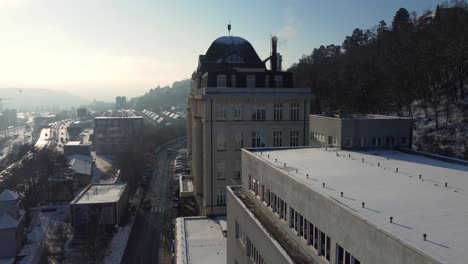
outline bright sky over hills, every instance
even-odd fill
[[[226,23],[231,20],[233,34],[248,39],[263,59],[269,55],[269,37],[276,34],[279,38],[279,52],[283,54],[284,66],[288,67],[304,54],[309,54],[314,48],[324,44],[341,44],[346,35],[350,35],[356,26],[367,30],[384,18],[389,25],[394,14],[401,6],[421,14],[423,10],[432,9],[441,1],[429,0],[331,0],[327,1],[299,0],[284,1],[250,0],[223,1],[209,0],[198,1],[112,0],[0,0],[0,88],[44,88],[65,90],[89,99],[93,98],[111,100],[117,95],[136,96],[158,85],[170,85],[174,81],[190,77],[197,64],[198,54],[204,54],[213,40],[227,34]]]

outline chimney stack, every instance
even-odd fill
[[[277,38],[278,37],[274,36],[271,38],[272,52],[270,61],[271,69],[272,72],[276,72],[278,69],[278,62],[277,45]]]

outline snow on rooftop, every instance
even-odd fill
[[[74,155],[67,156],[70,165],[75,172],[81,174],[87,175],[91,175],[92,173],[92,168],[93,166],[91,157],[83,155],[78,154],[74,154]]]
[[[197,264],[201,263],[206,264],[217,264],[226,263],[227,259],[226,251],[227,249],[227,244],[226,237],[222,234],[226,229],[226,219],[223,217],[216,218],[198,217],[181,217],[176,219],[176,263],[184,263]]]
[[[465,263],[468,258],[468,166],[455,164],[391,150],[352,151],[318,148],[296,148],[298,149],[254,150],[255,155],[314,190],[340,203],[362,218],[418,249],[442,263]],[[427,234],[427,241],[423,241],[423,234]],[[394,223],[389,223],[389,217],[393,217]],[[363,209],[361,202],[366,202]],[[345,197],[340,197],[342,191]]]
[[[67,146],[76,146],[83,145],[81,144],[81,141],[70,141],[64,145]],[[82,146],[87,146],[89,145],[84,145]]]
[[[18,194],[10,190],[6,189],[1,193],[0,194],[0,201],[14,201],[18,199]]]
[[[81,204],[100,203],[104,203],[117,202],[122,194],[126,187],[126,184],[91,184],[77,196],[70,204]]]

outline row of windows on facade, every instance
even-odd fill
[[[253,192],[257,198],[261,200],[269,208],[293,230],[296,235],[302,238],[305,243],[314,249],[313,253],[319,256],[323,256],[326,260],[330,261],[331,239],[320,228],[309,221],[291,206],[289,206],[289,216],[288,213],[288,204],[273,192],[262,184],[256,179],[249,174],[249,190]],[[347,252],[338,244],[336,244],[336,263],[341,264],[360,264],[360,261]]]
[[[251,143],[250,147],[256,148],[257,147],[266,147],[264,133],[257,131],[252,131],[251,134]],[[225,135],[220,132],[217,136],[217,151],[224,151],[228,150],[228,142]],[[283,131],[273,131],[273,138],[272,147],[282,147],[286,145],[283,142]],[[234,139],[234,150],[238,151],[244,147],[244,132],[239,133]],[[289,146],[299,146],[299,131],[289,131]]]
[[[224,160],[217,160],[216,165],[217,165],[217,169],[216,174],[217,179],[222,180],[226,179],[226,161]],[[240,170],[234,170],[232,174],[232,179],[238,180],[239,178],[240,180]],[[234,161],[234,167],[237,169],[241,168],[240,167],[240,161]]]
[[[331,136],[327,136],[321,133],[311,132],[312,137],[311,138],[326,144],[329,144],[334,146],[338,146],[338,138]],[[378,146],[383,146],[383,137],[371,137],[368,142],[368,138],[359,138],[358,142],[358,146],[364,147],[371,146],[377,147]],[[390,137],[386,137],[386,145],[391,146],[397,146],[398,144],[402,146],[406,146],[408,144],[407,137],[401,137],[398,142],[397,137],[393,136],[388,136]],[[346,137],[344,146],[350,147],[353,146],[353,141],[350,137]]]
[[[227,86],[227,80],[228,76],[224,74],[220,74],[218,75],[217,76],[217,87],[220,88],[226,88]],[[256,76],[254,75],[247,75],[246,78],[246,88],[256,88]],[[271,88],[283,88],[283,76],[281,75],[275,75],[273,80],[274,82],[272,87]],[[230,76],[231,80],[230,87],[237,87],[237,76],[233,74],[233,75]],[[269,84],[270,78],[270,76],[266,75],[265,78],[265,88],[270,88],[270,82]]]
[[[256,121],[263,121],[267,120],[266,105],[260,104],[262,105],[256,105],[254,110],[252,112],[251,116],[251,120]],[[273,104],[273,121],[279,121],[286,120],[283,116],[284,109],[283,104]],[[294,121],[298,121],[300,116],[299,103],[290,103],[290,120]],[[224,105],[220,104],[217,108],[216,115],[217,120],[228,120],[228,113],[227,109],[229,109]],[[242,105],[236,105],[232,110],[232,120],[243,120],[242,109]]]
[[[265,264],[267,263],[262,256],[243,229],[236,220],[235,223],[235,237],[240,243],[246,255],[247,256],[256,264]],[[235,260],[235,263],[237,263],[237,260]]]

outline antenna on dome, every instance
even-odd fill
[[[230,31],[231,33],[231,23],[230,20],[227,26],[228,31],[229,35],[230,36],[231,36]]]

